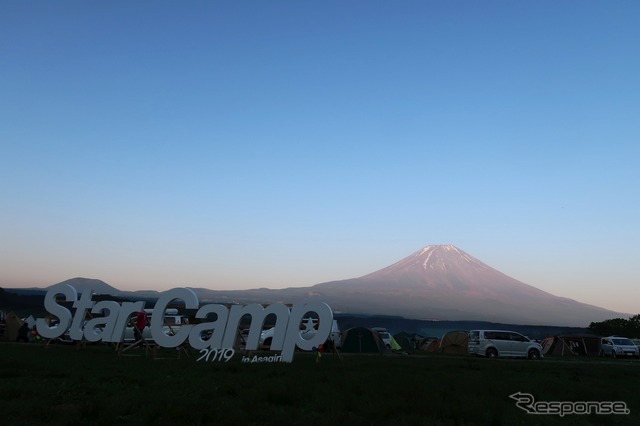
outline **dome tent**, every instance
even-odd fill
[[[440,342],[439,348],[441,353],[465,355],[468,354],[468,348],[469,332],[460,330],[458,331],[451,331],[444,334]]]
[[[368,328],[362,327],[355,327],[349,329],[344,332],[341,351],[347,353],[381,353],[385,351],[385,347],[383,343],[376,332]]]

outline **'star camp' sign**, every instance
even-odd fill
[[[200,307],[198,297],[192,290],[185,288],[175,288],[162,293],[154,308],[156,314],[152,315],[150,329],[153,340],[160,346],[168,348],[178,347],[187,341],[194,349],[214,349],[233,348],[239,327],[241,318],[246,315],[250,315],[251,323],[246,343],[246,350],[257,350],[264,321],[267,315],[274,314],[276,318],[273,337],[270,349],[282,352],[277,360],[283,362],[291,362],[296,347],[305,350],[311,350],[326,341],[330,335],[333,319],[332,309],[326,304],[321,302],[311,302],[289,308],[282,304],[272,304],[265,307],[259,304],[234,305],[229,308],[219,304],[208,304]],[[115,301],[92,301],[92,292],[84,291],[79,299],[75,288],[67,284],[58,284],[50,288],[45,297],[44,306],[48,313],[59,318],[59,324],[51,325],[43,318],[37,320],[37,330],[44,338],[56,338],[68,331],[71,339],[77,340],[85,339],[90,342],[122,342],[130,316],[144,309],[144,301],[119,303]],[[165,309],[173,300],[182,300],[186,309],[198,309],[195,315],[196,319],[206,319],[209,314],[216,314],[216,320],[190,325],[182,325],[174,335],[167,334],[163,329]],[[308,340],[302,337],[300,327],[303,318],[312,312],[318,316],[318,331]],[[74,315],[64,306],[57,302],[58,296],[63,296],[65,302],[73,302]],[[100,315],[85,321],[87,312]]]

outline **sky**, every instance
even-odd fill
[[[430,244],[452,244],[505,274],[550,293],[629,314],[640,314],[640,165],[640,3],[636,1],[277,1],[5,1],[0,2],[0,287],[44,287],[75,277],[98,278],[121,290],[165,290],[181,286],[232,289],[297,287],[361,276],[383,268]]]

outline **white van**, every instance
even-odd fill
[[[602,337],[600,355],[603,356],[610,356],[614,358],[619,357],[639,357],[639,348],[629,339],[625,337],[615,336],[610,336],[603,338]]]
[[[543,350],[540,344],[517,332],[501,330],[471,330],[469,334],[468,353],[479,356],[484,356],[488,358],[505,357],[527,358],[532,359],[539,359],[543,357]]]

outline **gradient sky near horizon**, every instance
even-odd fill
[[[552,294],[631,314],[640,313],[640,24],[640,1],[563,1],[123,1],[5,1],[0,4],[0,287],[43,287],[74,277],[98,278],[121,290],[162,290],[183,286],[229,289],[296,287],[361,276],[391,264],[430,244],[453,244],[499,271]]]

